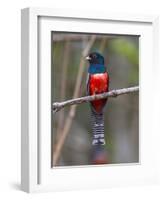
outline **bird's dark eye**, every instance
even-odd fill
[[[93,58],[97,58],[96,54],[93,54]]]

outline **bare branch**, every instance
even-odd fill
[[[139,91],[139,86],[135,86],[135,87],[126,88],[120,89],[112,90],[109,92],[104,93],[96,95],[82,97],[69,100],[62,102],[57,102],[53,103],[53,108],[55,114],[57,112],[66,106],[76,105],[79,104],[88,102],[96,100],[103,99],[107,97],[116,97],[120,95],[131,93]]]
[[[62,69],[60,81],[61,81],[60,100],[63,101],[64,101],[66,93],[66,89],[67,77],[68,66],[69,62],[70,48],[70,40],[67,38],[65,41],[64,50],[64,54],[63,58],[64,57],[62,65]],[[57,141],[59,137],[62,129],[63,128],[64,120],[64,109],[62,109],[59,114],[58,120],[58,124],[56,133]]]
[[[60,154],[65,140],[68,134],[72,124],[73,119],[76,113],[76,105],[75,105],[71,107],[69,111],[68,116],[65,122],[63,130],[61,136],[54,149],[53,156],[53,165],[56,165],[59,159]],[[82,52],[82,57],[81,57],[78,69],[79,69],[78,72],[75,85],[73,96],[73,100],[74,99],[78,97],[80,88],[82,81],[85,68],[84,67],[85,63],[85,59],[83,59],[89,52],[91,48],[95,41],[96,37],[95,35],[92,35],[84,50]]]

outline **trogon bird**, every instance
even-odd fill
[[[106,69],[104,61],[104,58],[100,53],[96,52],[91,52],[86,58],[89,62],[88,74],[87,81],[87,94],[90,95],[100,94],[106,92],[108,92],[109,88],[109,75]],[[104,130],[104,108],[106,104],[107,100],[107,98],[104,99],[96,100],[90,102],[91,108],[91,112],[92,128],[93,134],[92,145],[95,146],[96,144],[96,148],[97,150],[97,146],[103,148],[102,145],[105,145]]]

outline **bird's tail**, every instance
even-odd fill
[[[93,136],[92,145],[105,145],[104,130],[104,117],[103,113],[98,113],[92,110],[92,126]]]

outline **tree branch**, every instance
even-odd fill
[[[107,97],[116,97],[120,95],[131,93],[139,91],[139,86],[135,86],[135,87],[126,88],[120,89],[112,90],[108,92],[96,95],[82,97],[69,100],[62,102],[54,102],[53,105],[53,110],[55,114],[57,112],[66,106],[68,106],[84,103],[96,100],[103,99]]]
[[[75,105],[71,107],[69,111],[68,116],[65,121],[63,130],[60,138],[55,146],[53,154],[53,165],[57,165],[58,159],[59,161],[60,153],[61,153],[64,142],[68,134],[72,124],[74,118],[76,113],[76,106],[78,105]],[[85,69],[84,67],[85,63],[85,59],[82,58],[86,56],[87,56],[91,48],[95,41],[96,37],[96,35],[92,35],[90,39],[87,43],[87,44],[84,49],[83,48],[82,54],[79,65],[78,70],[75,86],[73,95],[73,99],[78,98],[81,85],[83,78],[84,71]]]
[[[60,94],[60,100],[63,101],[64,101],[66,94],[66,89],[67,77],[68,77],[67,75],[69,62],[70,52],[71,51],[70,46],[70,41],[68,37],[65,41],[64,48],[64,58],[62,62],[62,68],[60,82],[61,83],[60,86],[61,87]],[[63,109],[59,112],[58,123],[58,124],[56,132],[56,135],[57,141],[61,133],[61,131],[63,128],[64,123],[65,119],[64,114],[65,116],[64,109]]]

